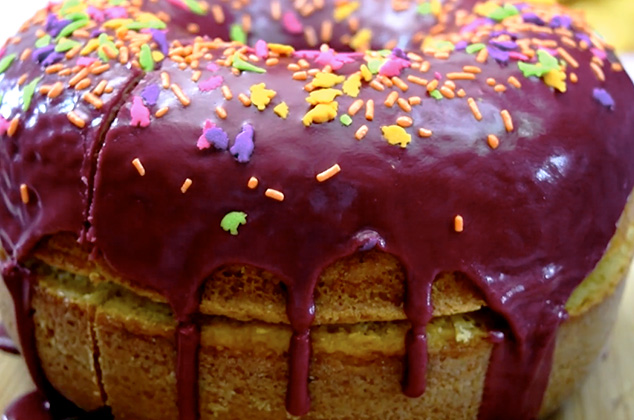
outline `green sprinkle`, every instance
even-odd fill
[[[69,24],[65,27],[62,30],[58,35],[55,40],[58,41],[63,38],[67,37],[73,34],[74,31],[84,27],[85,26],[89,24],[89,20],[79,20],[73,22]]]
[[[552,70],[559,70],[560,68],[559,63],[556,58],[551,55],[545,50],[538,50],[537,53],[539,62],[536,64],[531,64],[523,62],[518,62],[518,66],[520,70],[526,78],[533,76],[538,77],[542,77],[546,74]]]
[[[0,93],[0,106],[2,105],[3,101],[4,94],[2,93]]]
[[[471,44],[466,47],[465,51],[470,54],[476,53],[485,48],[486,46],[485,44],[481,43],[474,43],[476,44]]]
[[[144,29],[157,29],[161,30],[166,28],[166,24],[159,20],[151,20],[144,22],[132,22],[125,25],[126,29],[138,31]]]
[[[455,47],[455,46],[452,42],[448,41],[440,41],[436,43],[435,48],[442,51],[454,51]]]
[[[352,123],[352,118],[347,114],[343,114],[342,116],[341,114],[340,120],[341,124],[342,124],[347,127],[348,125],[349,127]]]
[[[119,51],[115,44],[110,40],[107,34],[103,33],[99,36],[98,40],[99,42],[99,46],[106,45],[118,54]],[[101,48],[98,48],[98,55],[102,61],[107,62],[109,61],[109,57],[103,52]]]
[[[439,90],[436,89],[431,92],[430,91],[430,96],[438,100],[442,100],[443,99],[443,95],[441,94]]]
[[[376,52],[380,55],[380,56],[385,58],[391,55],[392,53],[392,51],[391,50],[383,49]]]
[[[370,59],[367,64],[368,69],[369,69],[372,74],[376,74],[378,73],[380,68],[383,64],[385,60],[375,59]]]
[[[62,15],[65,14],[67,10],[75,7],[79,6],[81,2],[80,0],[66,0],[63,4],[61,9],[60,12]]]
[[[117,6],[121,5],[124,1],[125,0],[110,0],[109,3],[109,4],[113,6]]]
[[[239,57],[236,53],[233,57],[233,67],[237,69],[242,71],[246,71],[258,73],[266,73],[266,70],[262,68],[256,66],[250,63],[245,61]]]
[[[51,36],[47,34],[38,39],[35,43],[35,47],[37,48],[41,48],[46,46],[50,44],[51,40]]]
[[[246,217],[247,219],[247,214],[243,212],[233,211],[225,215],[221,221],[220,225],[222,229],[228,232],[232,235],[238,235],[238,226],[247,224]]]
[[[200,15],[205,15],[208,13],[207,12],[197,1],[193,0],[184,0],[184,2],[189,9],[194,13]]]
[[[88,14],[81,12],[74,12],[76,13],[71,13],[63,16],[65,17],[63,18],[68,19],[73,21],[82,20],[87,20],[91,18]]]
[[[230,39],[233,41],[239,42],[243,44],[247,44],[247,35],[242,28],[242,26],[238,24],[233,24],[230,29]]]
[[[144,71],[149,72],[154,70],[155,65],[149,45],[143,44],[140,51],[139,62]]]
[[[80,43],[69,39],[63,39],[56,45],[55,50],[57,52],[65,52],[70,50],[76,46],[81,45]]]
[[[428,15],[432,13],[432,10],[431,3],[427,2],[425,3],[421,3],[418,7],[416,12],[422,15]]]
[[[27,85],[25,87],[23,91],[23,105],[22,107],[23,111],[27,111],[30,107],[35,90],[37,85],[41,79],[41,76],[32,81]]]
[[[0,74],[4,73],[12,64],[13,62],[17,57],[18,56],[15,53],[8,55],[1,60],[0,61]]]
[[[518,9],[514,5],[510,4],[506,4],[498,8],[492,12],[486,17],[488,17],[499,22],[509,17],[514,16],[519,14]]]

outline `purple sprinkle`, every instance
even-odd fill
[[[88,6],[87,10],[86,8],[86,12],[90,17],[90,18],[98,23],[102,23],[105,19],[105,15],[103,11],[93,6]]]
[[[461,34],[473,32],[481,26],[487,24],[487,19],[483,18],[480,18],[476,19],[467,25],[464,26],[460,31]]]
[[[241,163],[245,163],[249,161],[254,149],[254,131],[252,125],[248,124],[245,124],[242,129],[242,130],[237,136],[234,144],[230,149],[230,153],[235,157],[237,161]]]
[[[505,51],[500,49],[493,46],[489,46],[487,47],[489,54],[490,58],[491,57],[500,63],[508,63],[510,56],[508,51]]]
[[[524,22],[529,23],[535,24],[539,26],[543,26],[545,25],[545,21],[538,16],[537,14],[530,12],[529,13],[525,13],[522,15]]]
[[[107,32],[102,29],[95,29],[90,33],[90,37],[93,38],[99,38],[99,35],[104,34]]]
[[[70,20],[59,20],[55,18],[52,20],[47,21],[47,32],[53,37],[57,37],[65,27],[72,23],[72,21]],[[49,17],[51,16],[50,14]]]
[[[615,103],[613,98],[605,89],[601,88],[597,88],[593,89],[593,98],[598,101],[602,105],[611,110],[614,110]]]
[[[160,87],[156,84],[150,84],[142,91],[141,96],[147,106],[152,106],[156,105],[160,92]]]
[[[164,55],[167,55],[169,50],[165,32],[162,31],[157,29],[151,28],[150,27],[150,32],[154,41],[157,43],[161,51]]]
[[[570,29],[572,24],[572,21],[571,17],[564,15],[557,15],[552,18],[549,26],[552,28],[559,28],[561,27],[566,29]]]
[[[582,33],[575,33],[575,37],[581,41],[585,41],[588,45],[592,45],[591,39],[586,34]]]
[[[200,82],[199,82],[198,86],[200,91],[206,92],[214,90],[218,88],[222,85],[223,81],[223,77],[221,76],[213,76],[208,79]]]
[[[468,45],[469,45],[467,41],[465,40],[460,40],[462,41],[458,41],[455,45],[455,49],[456,51],[460,51],[465,50]]]
[[[122,7],[111,7],[105,10],[106,16],[110,19],[120,19],[127,18],[128,14],[126,8]]]
[[[593,47],[592,49],[591,47],[591,51],[593,55],[602,60],[603,60],[607,59],[607,55],[605,51]]]
[[[54,52],[55,46],[53,45],[48,45],[43,47],[35,49],[32,54],[33,58],[33,60],[39,63],[42,63],[50,54]]]
[[[400,48],[394,48],[392,51],[392,55],[399,58],[406,60],[410,60],[409,59],[404,51]]]
[[[508,51],[509,50],[514,50],[518,48],[518,46],[516,42],[512,41],[502,41],[492,40],[489,44],[499,49]]]
[[[216,127],[211,128],[204,131],[204,136],[206,140],[218,150],[227,150],[229,143],[229,138],[226,132],[222,128]]]
[[[45,67],[55,64],[61,61],[65,58],[65,54],[64,53],[56,52],[52,52],[47,56],[41,64]]]

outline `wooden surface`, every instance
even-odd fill
[[[621,306],[618,320],[615,326],[612,338],[598,364],[588,379],[552,420],[634,420],[634,271],[631,271]],[[25,366],[19,357],[0,353],[0,413],[15,398],[32,389]]]

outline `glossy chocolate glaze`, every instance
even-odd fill
[[[574,70],[580,83],[569,83],[566,94],[555,92],[538,79],[525,79],[513,61],[505,66],[490,58],[485,64],[476,63],[472,55],[456,51],[446,60],[432,59],[429,74],[406,68],[398,76],[405,81],[409,75],[431,79],[476,64],[484,71],[475,81],[456,81],[477,101],[484,120],[476,122],[465,98],[433,100],[424,88],[410,82],[406,96],[420,95],[424,100],[409,113],[382,105],[388,92],[379,92],[364,84],[360,97],[377,103],[373,121],[365,121],[362,110],[347,128],[337,121],[305,127],[300,121],[309,108],[303,81],[293,80],[286,65],[298,59],[283,59],[263,76],[248,71],[236,76],[224,66],[211,72],[201,63],[201,81],[220,74],[235,96],[226,101],[219,89],[201,93],[189,69],[182,71],[171,59],[164,62],[160,71],[147,73],[126,100],[104,140],[94,181],[94,199],[90,200],[90,240],[116,271],[138,284],[166,295],[180,322],[178,376],[180,418],[196,418],[196,351],[200,334],[191,322],[197,310],[201,283],[217,267],[230,262],[258,266],[281,276],[288,288],[287,314],[294,333],[289,345],[290,367],[287,409],[297,416],[309,410],[310,327],[314,318],[313,290],[319,273],[334,260],[368,247],[359,239],[371,231],[382,248],[400,258],[408,272],[405,312],[413,327],[408,334],[403,389],[408,396],[419,397],[424,391],[427,354],[425,328],[431,317],[430,287],[434,278],[442,271],[462,271],[476,283],[490,307],[508,322],[505,338],[495,345],[486,380],[480,419],[531,419],[537,416],[550,370],[556,330],[565,316],[564,305],[571,292],[595,266],[615,231],[615,225],[634,184],[634,145],[628,137],[634,129],[633,88],[625,73],[604,68],[606,82],[600,82],[588,64],[592,58],[591,50],[570,50],[581,66]],[[2,210],[3,240],[15,260],[43,235],[66,230],[81,233],[88,191],[70,204],[57,201],[38,207],[36,214],[63,214],[41,225],[8,209],[22,207],[19,199]],[[207,118],[225,130],[232,142],[247,123],[255,129],[255,150],[248,163],[239,163],[228,151],[200,150],[195,146]],[[131,126],[132,97],[141,96],[148,85],[160,84],[163,71],[193,102],[185,108],[168,88],[161,91],[153,112],[167,105],[169,112],[145,128]],[[387,144],[380,127],[393,125],[401,115],[409,115],[414,121],[412,142],[405,148]],[[260,82],[278,93],[265,111],[245,107],[234,97]],[[220,220],[230,211],[246,212],[247,222],[234,237],[220,228]],[[485,82],[488,77],[504,83],[511,75],[522,81],[522,88],[497,93]],[[616,104],[612,110],[593,99],[594,88],[606,89]],[[62,130],[78,131],[66,122],[35,126],[54,137]],[[337,163],[343,170],[327,182],[317,183],[315,175]],[[284,100],[291,110],[287,120],[279,119],[271,109]],[[65,204],[79,207],[69,227],[62,226]],[[356,57],[336,73],[349,75],[357,71],[362,60]],[[15,196],[21,178],[9,178],[3,197]],[[513,132],[506,131],[499,111],[509,109],[514,122]],[[281,202],[263,196],[267,187],[282,191],[286,198]],[[81,179],[82,171],[55,168],[71,180]],[[347,110],[354,98],[339,96],[339,116]],[[490,133],[500,138],[500,147],[492,151],[485,141]],[[359,142],[353,135],[361,124],[368,125],[369,133]],[[9,168],[18,168],[30,176],[41,170],[14,163]],[[453,230],[454,216],[463,216],[464,232]],[[431,138],[416,137],[418,126],[433,130]],[[260,186],[253,190],[245,187],[251,175],[259,178]],[[146,172],[142,177],[130,162],[139,158]],[[220,104],[226,109],[227,119],[218,118],[213,110]],[[554,35],[529,33],[524,36],[558,40]],[[186,179],[194,181],[184,194],[180,189]],[[53,106],[46,114],[69,111]],[[94,163],[90,154],[81,156],[82,162]],[[28,302],[28,292],[15,298]],[[32,333],[23,329],[21,341]],[[309,58],[310,67],[322,67]]]

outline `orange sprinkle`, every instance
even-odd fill
[[[92,81],[88,78],[85,78],[75,85],[75,90],[83,90],[87,88],[91,85]]]
[[[461,98],[465,97],[466,95],[466,93],[464,89],[459,89],[457,92],[457,96]]]
[[[245,94],[244,93],[240,93],[238,96],[239,101],[246,107],[249,107],[251,104],[252,103],[250,98]]]
[[[28,204],[30,199],[28,187],[26,184],[21,184],[20,187],[20,193],[21,199],[24,204]]]
[[[577,60],[572,57],[564,48],[560,47],[556,50],[562,58],[571,66],[574,68],[578,68],[579,64]]]
[[[373,121],[374,117],[374,101],[370,98],[366,103],[366,107],[365,118],[369,121]]]
[[[599,81],[604,82],[605,80],[605,75],[601,67],[594,62],[590,62],[590,66],[595,75]]]
[[[411,82],[422,86],[426,86],[428,83],[429,82],[425,79],[412,75],[408,75],[407,79]]]
[[[384,100],[384,105],[391,108],[395,103],[399,96],[398,92],[396,91],[392,91],[387,97],[385,101]]]
[[[107,80],[101,80],[98,84],[93,91],[94,94],[99,96],[102,95],[106,88],[108,83]]]
[[[468,65],[464,65],[466,66],[463,66],[463,71],[467,73],[469,73],[478,74],[482,72],[482,70],[480,67]]]
[[[508,83],[512,86],[519,89],[522,87],[521,83],[516,77],[512,76],[511,75],[508,79]]]
[[[451,89],[451,90],[455,90],[456,88],[456,83],[450,80],[446,80],[448,81],[445,81],[444,85]]]
[[[287,69],[290,71],[292,71],[296,72],[301,70],[301,67],[296,63],[291,63],[287,65]]]
[[[427,138],[431,137],[433,133],[432,132],[431,130],[423,128],[419,128],[418,133],[419,136],[423,138]]]
[[[11,121],[8,128],[7,129],[7,134],[9,137],[13,137],[17,131],[19,126],[19,117],[15,116]]]
[[[483,48],[483,49],[479,51],[476,57],[476,61],[480,63],[484,63],[487,61],[489,53],[487,48]]]
[[[82,80],[87,77],[90,72],[91,71],[87,68],[88,67],[84,68],[69,80],[69,86],[73,87],[79,83]]]
[[[268,188],[265,192],[265,196],[281,202],[284,201],[284,194],[280,191],[274,189]]]
[[[169,110],[169,107],[165,106],[157,110],[155,114],[156,117],[159,118],[163,117]]]
[[[77,45],[70,50],[65,53],[65,57],[68,61],[69,60],[73,58],[81,51],[82,47],[79,45]]]
[[[168,73],[164,72],[162,72],[161,75],[161,83],[163,88],[166,89],[170,87],[170,77]]]
[[[78,114],[73,111],[72,111],[67,114],[67,118],[68,118],[70,122],[79,128],[84,128],[86,124],[85,120],[81,118]]]
[[[499,141],[498,137],[493,134],[490,134],[487,139],[487,142],[489,146],[493,149],[496,149],[499,145]]]
[[[496,80],[493,78],[487,78],[486,83],[490,86],[494,86],[496,84]]]
[[[407,100],[403,98],[399,98],[397,101],[397,103],[402,110],[406,112],[411,112],[412,109],[411,106]]]
[[[218,117],[222,119],[225,119],[227,116],[227,112],[225,108],[221,106],[217,106],[215,109],[215,111]]]
[[[47,74],[52,74],[56,73],[60,71],[64,68],[64,65],[60,63],[56,63],[58,64],[49,65],[51,66],[46,67],[45,72]]]
[[[258,187],[259,181],[256,177],[252,176],[248,181],[247,186],[250,189],[254,189]]]
[[[202,76],[202,72],[199,70],[197,70],[192,73],[191,81],[197,82],[199,81],[201,76]]]
[[[445,60],[449,58],[449,52],[443,51],[439,51],[434,54],[434,58],[438,59]]]
[[[376,90],[378,91],[382,91],[386,88],[376,79],[371,82],[370,81],[370,86]]]
[[[444,86],[439,89],[443,96],[444,96],[449,99],[453,99],[455,97],[455,93],[449,88],[445,86]]]
[[[182,105],[186,107],[190,105],[191,103],[190,99],[185,95],[180,86],[176,84],[171,84],[171,89],[176,96],[178,98]]]
[[[462,216],[461,215],[457,215],[454,219],[454,230],[459,233],[464,231],[464,220]]]
[[[47,94],[47,98],[53,99],[57,97],[62,93],[64,88],[62,83],[60,82],[56,82],[51,88]]]
[[[365,102],[361,99],[357,99],[349,106],[348,110],[348,114],[352,116],[353,116],[363,107],[364,103]]]
[[[21,53],[20,58],[20,60],[23,61],[27,60],[30,56],[32,52],[31,48],[27,48]]]
[[[474,73],[464,72],[453,72],[447,74],[447,78],[451,80],[475,80],[476,76]]]
[[[221,6],[217,4],[216,4],[211,7],[212,14],[214,19],[216,23],[220,24],[224,24],[225,18],[224,12]]]
[[[429,61],[425,60],[426,61],[423,61],[421,65],[420,70],[422,73],[426,73],[430,69],[431,65]]]
[[[50,91],[52,86],[50,85],[42,85],[39,90],[40,94],[45,95],[47,95]]]
[[[92,68],[91,73],[95,75],[99,75],[109,70],[111,65],[106,63],[99,66]]]
[[[117,51],[113,50],[109,45],[104,44],[99,47],[106,56],[110,59],[114,59],[116,58],[118,54]]]
[[[355,137],[357,140],[361,140],[362,139],[367,135],[368,131],[369,130],[367,125],[362,125],[355,133]]]
[[[327,43],[331,41],[332,37],[333,29],[333,25],[331,21],[330,20],[326,20],[322,22],[321,29],[321,38],[322,42],[326,42]]]
[[[335,164],[326,170],[316,175],[316,178],[318,182],[323,182],[331,178],[340,172],[341,170],[340,166],[337,164]]]
[[[28,75],[29,74],[25,73],[19,78],[17,83],[18,83],[19,86],[23,85],[26,82]]]
[[[193,181],[189,178],[187,178],[183,183],[180,189],[183,194],[185,194],[189,188],[190,188],[193,183]]]
[[[434,79],[428,83],[427,86],[427,91],[430,92],[434,91],[438,86],[439,83],[437,79]]]
[[[418,105],[422,103],[422,101],[421,97],[417,96],[413,96],[409,98],[408,97],[408,101],[409,105],[413,106],[414,105]]]
[[[108,93],[112,93],[114,89],[113,87],[108,85],[107,87],[106,85],[105,92]]]
[[[69,76],[71,73],[71,69],[67,68],[62,69],[64,70],[59,71],[58,75],[59,74],[61,76]]]
[[[394,76],[391,80],[393,83],[395,85],[404,92],[406,92],[409,88],[409,87],[403,80],[398,77]]]
[[[467,99],[469,107],[471,110],[476,120],[481,121],[483,117],[476,102],[473,98],[472,99],[471,97]]]
[[[302,81],[307,80],[308,76],[308,73],[305,71],[298,71],[293,73],[292,77],[294,80],[298,80]]]
[[[233,95],[230,89],[227,85],[223,85],[221,89],[223,95],[226,100],[231,100],[233,97]]]
[[[611,67],[614,72],[621,72],[623,71],[623,67],[620,63],[616,62],[615,62],[613,63],[612,63]]]
[[[139,158],[135,158],[131,163],[136,169],[140,176],[144,176],[146,173],[146,171]]]
[[[121,64],[125,64],[128,63],[129,59],[129,49],[125,46],[120,47],[119,61]]]
[[[103,105],[103,101],[93,94],[89,92],[87,92],[82,96],[83,100],[92,105],[97,109],[101,109]]]
[[[495,91],[499,93],[505,92],[507,89],[507,87],[501,84],[497,84],[494,88]]]
[[[399,125],[401,127],[407,128],[412,126],[413,124],[413,120],[411,117],[407,116],[402,116],[397,118],[397,125]]]
[[[502,117],[504,123],[505,129],[506,127],[507,132],[512,132],[514,128],[512,119],[510,114],[508,110],[502,110],[500,113]]]

